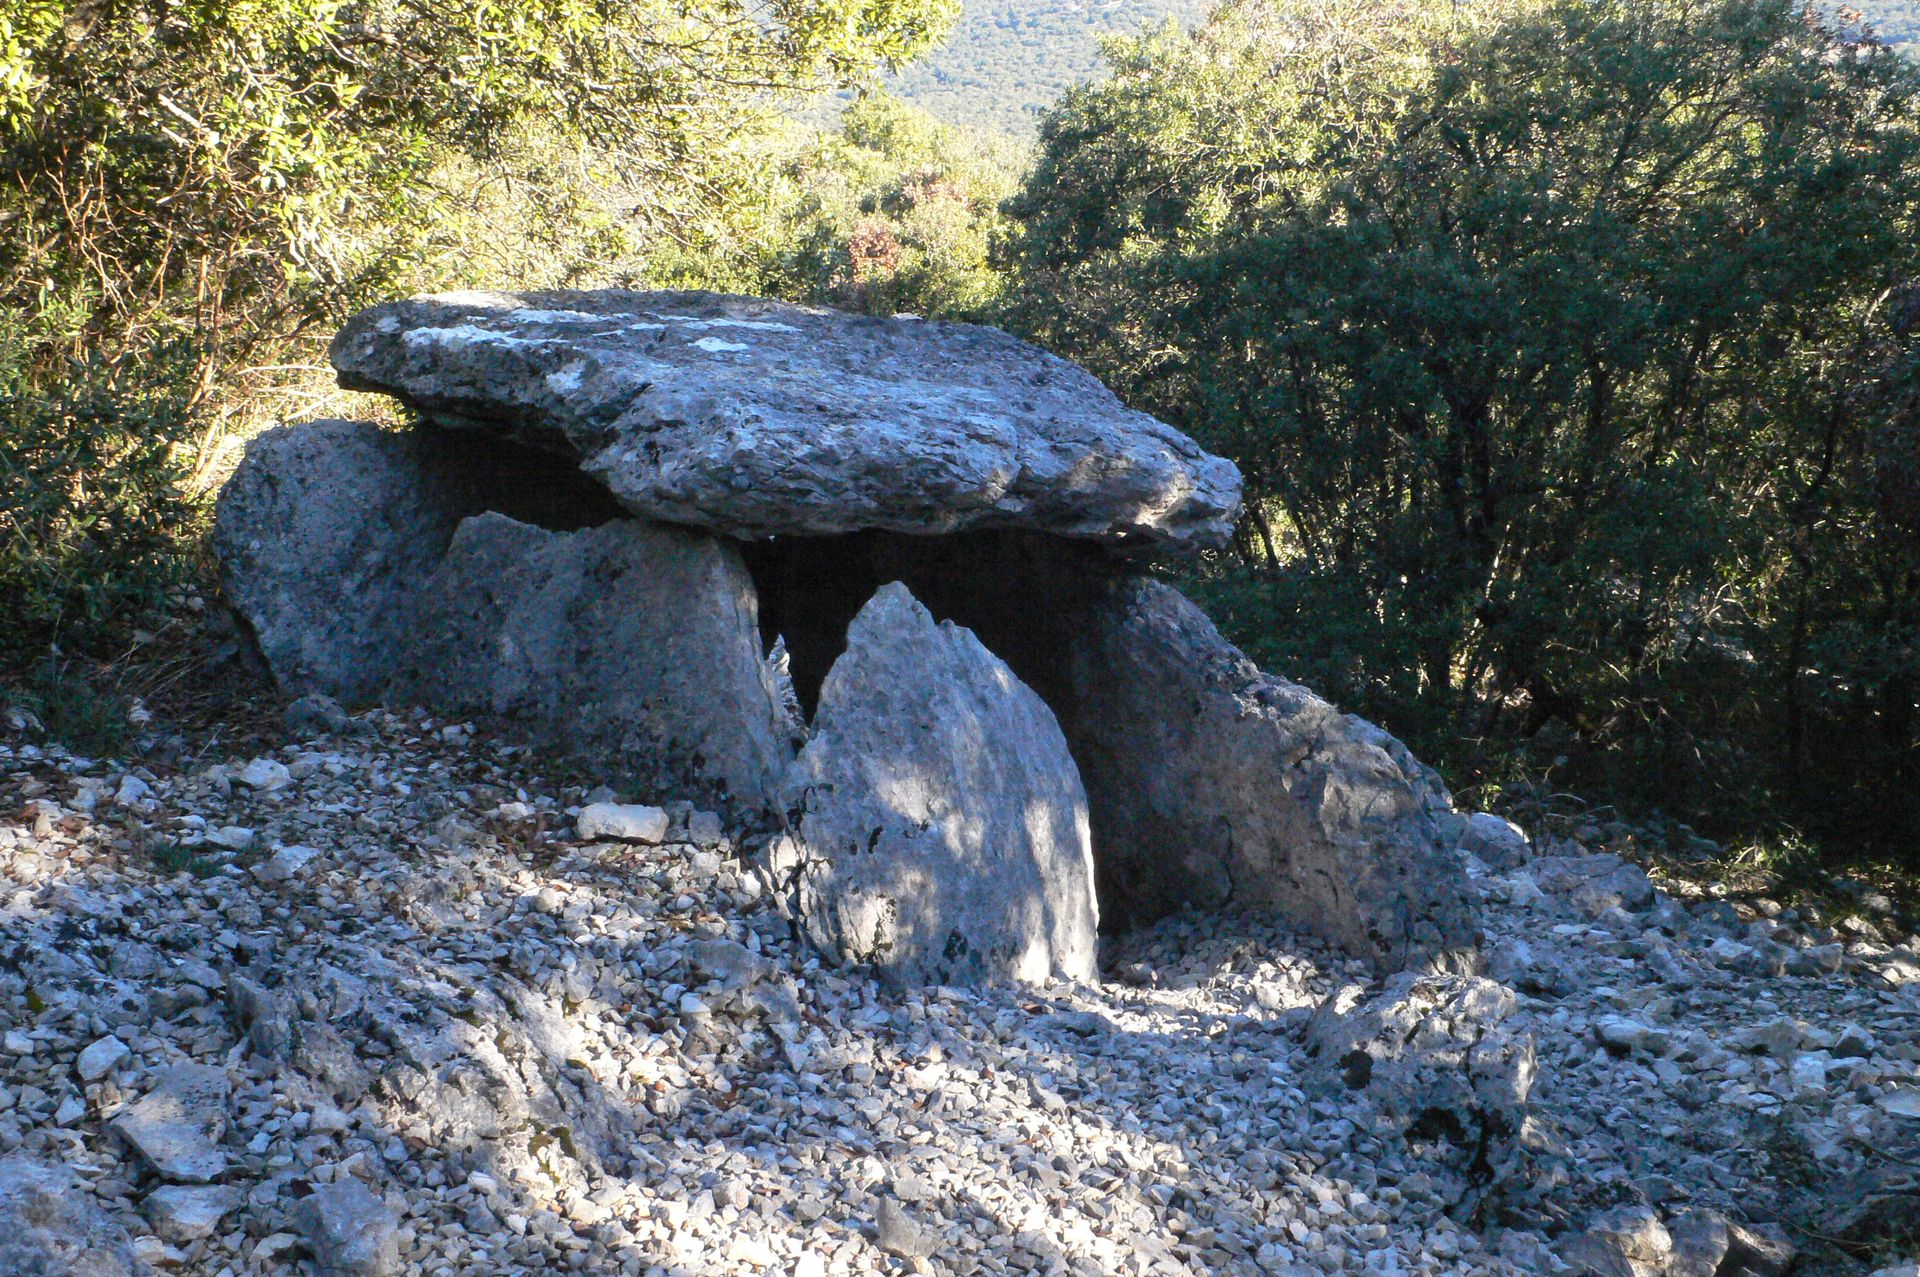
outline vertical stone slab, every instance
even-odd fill
[[[792,757],[791,724],[760,648],[754,588],[732,544],[695,532],[628,519],[569,533],[549,531],[492,512],[462,521],[423,594],[411,640],[392,670],[389,698],[460,714],[486,714],[515,723],[555,750],[590,758],[600,767],[660,793],[691,787],[713,791],[750,812],[769,808]]]
[[[816,945],[847,962],[872,962],[897,984],[972,984],[1006,980],[1033,983],[1053,975],[1083,981],[1094,979],[1097,922],[1085,795],[1064,738],[1048,707],[968,630],[936,621],[901,584],[884,585],[853,621],[846,650],[824,679],[813,731],[787,782],[788,809],[796,812],[808,860],[799,892],[804,923]]]
[[[1454,850],[1459,821],[1436,777],[1385,731],[1282,679],[1263,674],[1217,631],[1199,608],[1164,583],[1134,578],[1085,611],[1069,674],[1071,712],[1061,715],[1089,797],[1103,910],[1128,926],[1188,907],[1266,909],[1391,971],[1409,967],[1463,969],[1474,965],[1477,936],[1466,876]]]
[[[270,429],[254,439],[218,501],[214,536],[226,597],[251,628],[274,678],[290,693],[320,692],[350,704],[373,700],[415,628],[415,605],[461,518],[481,507],[470,485],[459,478],[443,440],[425,432],[386,430],[372,423],[331,420]]]

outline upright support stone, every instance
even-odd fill
[[[851,624],[847,649],[825,678],[812,737],[798,759],[786,791],[809,859],[799,894],[806,927],[817,945],[847,961],[872,962],[897,983],[966,985],[998,980],[1037,982],[1053,975],[1089,982],[1094,976],[1097,922],[1085,796],[1065,741],[1045,704],[967,630],[935,619],[898,583],[882,587]]]
[[[1217,631],[1197,606],[1163,583],[1138,579],[1122,583],[1085,613],[1072,657],[1067,735],[1088,791],[1104,910],[1127,923],[1140,923],[1182,908],[1267,910],[1371,960],[1383,972],[1411,966],[1459,969],[1473,965],[1477,937],[1466,877],[1454,849],[1459,821],[1437,779],[1385,730],[1339,710],[1304,688],[1261,672]]]
[[[367,422],[322,421],[270,430],[255,438],[219,499],[214,536],[227,598],[251,627],[274,678],[291,693],[320,692],[351,705],[373,699],[415,628],[415,605],[460,519],[480,508],[467,483],[460,481],[442,434],[386,430]]]
[[[583,756],[657,794],[693,786],[717,791],[749,811],[767,811],[793,755],[790,723],[770,668],[760,653],[754,589],[732,544],[693,532],[627,519],[572,533],[551,532],[490,512],[462,522],[426,590],[411,642],[395,665],[389,687],[391,697],[459,714],[485,714],[517,724],[560,752]]]

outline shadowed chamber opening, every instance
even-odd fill
[[[989,531],[930,537],[870,531],[823,538],[773,538],[740,546],[759,596],[759,617],[764,646],[785,637],[794,687],[809,717],[815,712],[823,679],[845,647],[849,623],[883,584],[901,581],[936,618],[968,628],[1046,702],[1070,737],[1074,710],[1069,663],[1073,640],[1087,609],[1099,598],[1117,569],[1105,551],[1030,533]]]
[[[474,494],[478,511],[492,511],[551,531],[570,532],[601,525],[616,519],[632,517],[599,482],[581,471],[575,458],[504,439],[456,431],[434,431],[432,445],[445,449],[447,462]]]
[[[1073,753],[1092,805],[1102,788],[1088,770],[1105,764],[1080,734],[1074,668],[1097,607],[1118,579],[1140,570],[1102,549],[1029,532],[977,532],[940,536],[863,532],[828,538],[773,538],[740,547],[759,595],[760,636],[767,649],[784,637],[795,690],[809,718],[816,712],[822,683],[831,665],[845,649],[849,623],[882,585],[900,580],[936,619],[967,627],[1050,707]],[[1146,919],[1106,905],[1126,898],[1100,854],[1103,822],[1098,811],[1090,811],[1102,931],[1119,931]]]

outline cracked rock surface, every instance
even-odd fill
[[[1089,372],[995,329],[905,317],[883,319],[715,293],[600,291],[512,294],[454,293],[380,305],[349,320],[330,352],[344,387],[391,393],[443,426],[475,430],[573,457],[635,515],[742,538],[831,535],[869,529],[925,534],[1016,527],[1147,550],[1189,550],[1225,544],[1242,490],[1237,469],[1162,422],[1126,407]]]
[[[1052,711],[966,628],[935,621],[902,584],[883,587],[852,622],[846,650],[826,678],[812,732],[789,781],[789,800],[808,859],[797,882],[806,929],[823,951],[853,962],[871,962],[899,984],[965,985],[1012,980],[1036,984],[1056,975],[1086,982],[1094,977],[1097,921],[1086,795]]]

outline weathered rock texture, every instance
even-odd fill
[[[323,422],[271,431],[257,439],[220,501],[217,534],[229,598],[252,628],[277,679],[288,691],[324,693],[353,703],[382,698],[507,719],[561,752],[586,755],[636,784],[723,792],[753,811],[767,807],[791,754],[789,721],[760,654],[753,587],[731,543],[630,518],[587,478],[545,454],[477,436],[384,430],[369,423]]]
[[[326,421],[271,430],[253,440],[240,466],[220,496],[215,535],[228,599],[251,625],[263,655],[282,686],[357,702],[371,698],[413,629],[414,600],[428,579],[470,499],[451,478],[443,439],[433,435],[385,431],[366,422]]]
[[[1104,908],[1130,921],[1147,921],[1182,907],[1264,909],[1330,938],[1390,971],[1410,965],[1458,967],[1468,963],[1477,943],[1466,878],[1451,844],[1457,821],[1437,780],[1392,736],[1296,685],[1261,672],[1217,631],[1198,607],[1164,584],[1139,579],[1121,584],[1086,616],[1072,658],[1068,737],[1089,792]]]
[[[819,540],[782,538],[747,547],[746,556],[762,598],[763,638],[786,637],[800,699],[810,705],[855,610],[882,581],[899,579],[936,615],[965,626],[1045,700],[1061,725],[1088,794],[1102,914],[1109,926],[1130,927],[1187,908],[1268,910],[1345,946],[1383,969],[1465,966],[1477,943],[1474,912],[1456,848],[1462,824],[1437,780],[1393,736],[1287,681],[1264,675],[1173,588],[1136,577],[1098,552],[1026,533],[980,533],[938,538],[867,534]]]
[[[348,1176],[320,1186],[303,1202],[300,1215],[319,1277],[391,1277],[402,1270],[397,1220],[388,1205],[357,1179]]]
[[[812,738],[800,755],[788,791],[809,860],[801,886],[806,925],[817,945],[847,961],[873,962],[900,984],[969,984],[992,979],[1093,978],[1097,923],[1085,796],[1066,744],[1048,707],[966,629],[936,622],[902,585],[885,586],[853,621],[845,652],[824,680]]]
[[[106,1215],[68,1167],[17,1154],[0,1161],[0,1273],[12,1277],[138,1277],[151,1271],[136,1259],[128,1233]]]
[[[550,457],[521,447],[424,431],[391,431],[367,422],[322,421],[270,430],[255,438],[219,499],[215,538],[227,598],[251,627],[276,681],[294,693],[318,692],[352,704],[378,697],[387,674],[415,632],[417,603],[461,519],[491,508],[555,526],[579,527],[619,513],[602,493]]]
[[[227,1171],[229,1159],[219,1143],[227,1128],[228,1079],[219,1068],[189,1063],[173,1065],[161,1073],[154,1088],[114,1119],[113,1126],[145,1166],[162,1179],[172,1183],[203,1184],[217,1180]]]
[[[775,822],[804,715],[822,707],[805,767],[840,771],[847,787],[809,798],[818,842],[893,837],[912,882],[875,879],[872,855],[822,877],[813,927],[839,955],[892,953],[885,965],[939,981],[1091,969],[1091,902],[1079,900],[1086,841],[1060,813],[1089,821],[1102,910],[1123,927],[1186,909],[1261,909],[1338,942],[1383,970],[1471,968],[1477,935],[1458,849],[1466,827],[1433,776],[1388,734],[1282,679],[1263,675],[1175,590],[1140,577],[1133,550],[1184,551],[1223,542],[1240,501],[1237,471],[1170,427],[1127,409],[1085,372],[992,329],[859,317],[741,297],[615,292],[451,295],[391,303],[351,320],[332,348],[343,385],[396,394],[433,424],[411,435],[337,422],[270,433],[257,442],[221,502],[219,543],[231,595],[286,689],[495,717],[655,792],[706,790],[763,828]],[[1041,914],[999,917],[996,933],[949,921],[990,905],[957,885],[996,847],[1009,859],[975,885],[999,902],[1042,898]],[[852,829],[905,792],[884,771],[897,758],[939,777],[914,810]],[[949,687],[902,654],[922,647],[947,664]],[[964,628],[934,641],[926,613]],[[944,717],[934,735],[913,737],[907,725]],[[1033,746],[1017,767],[1008,762],[1008,740]],[[1502,863],[1524,849],[1475,843]]]
[[[768,808],[792,755],[789,723],[770,670],[760,655],[755,593],[737,552],[726,541],[628,518],[574,533],[551,532],[493,513],[463,521],[430,581],[389,687],[394,698],[460,714],[489,714],[521,725],[560,750],[593,758],[622,775],[658,790],[715,785],[750,811]]]
[[[344,327],[331,351],[342,385],[394,394],[442,425],[510,435],[573,456],[635,514],[741,537],[832,534],[872,528],[918,533],[1016,527],[1152,550],[1224,544],[1241,497],[1238,470],[1169,426],[1126,407],[1087,372],[994,329],[910,319],[877,319],[753,299],[706,294],[602,291],[520,294],[457,293],[393,303],[361,313]]]

